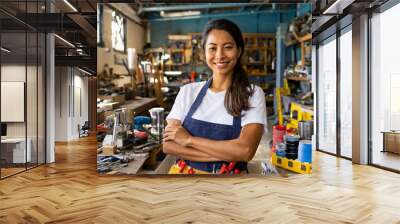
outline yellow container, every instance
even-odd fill
[[[304,174],[308,174],[312,173],[312,164],[310,163],[303,162],[305,163],[303,163],[298,160],[294,160],[283,157],[277,156],[276,153],[273,153],[271,158],[272,162],[275,166],[281,167],[287,170],[289,170],[298,173]]]

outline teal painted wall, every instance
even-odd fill
[[[248,15],[240,15],[221,17],[219,18],[225,18],[231,20],[237,24],[243,33],[275,33],[277,28],[278,24],[282,22],[286,23],[290,23],[296,15],[296,11],[292,11],[285,13],[279,13],[275,12],[271,13],[254,14]],[[151,37],[151,41],[152,47],[160,47],[164,46],[168,43],[167,36],[169,34],[185,34],[193,32],[201,33],[204,26],[209,19],[207,18],[201,18],[199,19],[171,20],[172,21],[151,21],[150,25]]]
[[[307,13],[311,13],[312,9],[312,4],[310,3],[301,3],[303,4],[299,4],[298,8],[297,12],[298,10],[298,15],[300,16],[305,14]]]

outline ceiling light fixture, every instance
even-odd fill
[[[324,11],[322,14],[327,15],[331,14],[334,15],[342,14],[344,9],[346,8],[354,2],[356,0],[337,0],[325,10]]]
[[[164,74],[171,76],[178,76],[182,75],[182,71],[165,71]]]
[[[0,48],[2,52],[3,51],[7,53],[10,53],[12,51],[6,48],[2,47]]]
[[[331,11],[337,7],[339,2],[341,1],[338,0],[336,1],[330,6],[325,10],[324,11],[322,14],[326,14],[331,13]]]
[[[199,11],[188,11],[176,12],[166,13],[163,11],[161,11],[160,14],[161,17],[178,17],[193,16],[197,16],[201,14],[201,12]]]
[[[76,46],[70,42],[60,36],[56,34],[53,35],[68,45],[74,48],[76,48]]]
[[[90,76],[93,74],[85,70],[78,67],[78,71],[79,70],[84,73]]]
[[[64,0],[64,3],[68,5],[73,11],[78,12],[78,11],[68,0]]]

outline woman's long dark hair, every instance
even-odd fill
[[[230,115],[235,116],[241,116],[241,110],[247,110],[250,108],[249,101],[249,97],[253,94],[254,90],[250,84],[248,77],[246,73],[241,64],[241,59],[244,52],[244,42],[241,31],[238,26],[234,23],[228,20],[224,19],[218,19],[216,20],[212,20],[207,23],[202,34],[202,42],[201,42],[203,51],[205,52],[205,46],[209,33],[214,29],[226,31],[231,35],[235,42],[238,49],[240,49],[240,54],[234,69],[232,77],[232,81],[230,86],[227,90],[225,97],[224,103],[227,110]]]

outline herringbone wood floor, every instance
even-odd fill
[[[291,175],[287,178],[277,176],[224,178],[196,177],[173,178],[169,177],[138,177],[116,176],[99,177],[96,171],[96,145],[94,138],[87,138],[80,141],[57,145],[56,163],[40,167],[7,179],[0,181],[0,223],[173,223],[375,223],[400,223],[400,175],[367,166],[352,165],[350,161],[340,159],[321,153],[316,153],[314,171],[313,175]]]

